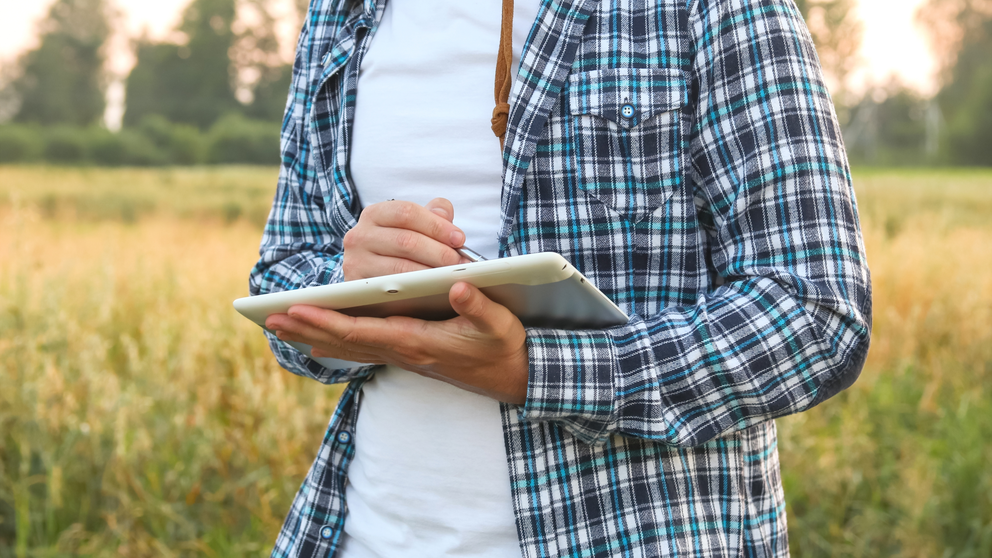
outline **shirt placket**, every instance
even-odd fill
[[[333,556],[340,544],[348,508],[345,499],[348,468],[355,455],[355,428],[360,408],[361,388],[367,377],[351,382],[342,394],[338,406],[325,434],[318,460],[327,463],[326,468],[313,470],[307,484],[312,490],[303,513],[310,519],[304,530],[304,546],[312,546],[299,554],[307,556]],[[347,114],[353,113],[354,97],[357,87],[360,61],[370,43],[375,22],[379,19],[384,1],[365,0],[361,12],[352,15],[342,31],[342,36],[321,58],[322,73],[318,90],[323,87],[334,73],[344,71],[340,104]],[[338,196],[341,188],[347,189],[355,196],[354,187],[344,179],[349,174],[343,171],[350,145],[352,118],[346,117],[339,120],[336,132],[339,144],[331,161],[326,161],[330,176],[337,177],[333,190]]]

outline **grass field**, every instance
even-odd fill
[[[291,499],[316,451],[338,392],[279,370],[257,329],[234,313],[228,301],[244,294],[275,179],[275,170],[238,168],[141,170],[59,169],[0,166],[0,556],[266,556]],[[856,386],[817,409],[779,421],[793,556],[992,557],[992,172],[875,172],[855,174],[875,290],[873,343],[867,366]]]

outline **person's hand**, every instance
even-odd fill
[[[310,306],[294,306],[285,314],[271,315],[266,321],[266,328],[275,332],[279,339],[305,343],[313,347],[312,356],[336,358],[372,364],[391,364],[416,373],[444,381],[461,388],[512,404],[523,404],[526,399],[529,369],[525,330],[520,321],[507,308],[492,301],[476,288],[466,283],[456,283],[449,292],[449,301],[459,316],[446,321],[426,321],[405,317],[373,318],[357,318]]]
[[[454,212],[451,202],[442,198],[436,198],[424,206],[408,201],[393,200],[370,205],[363,210],[357,225],[343,237],[343,273],[346,281],[458,264],[466,261],[456,251],[465,241],[465,233],[452,223]]]

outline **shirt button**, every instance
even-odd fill
[[[350,432],[346,431],[342,431],[337,434],[337,439],[339,443],[343,444],[347,444],[351,441],[351,436]]]
[[[635,110],[634,106],[628,103],[621,107],[621,115],[626,119],[630,119],[634,116]]]
[[[322,67],[326,67],[328,65],[330,58],[331,53],[329,51],[323,55],[320,62]]]
[[[331,527],[329,526],[324,526],[320,531],[320,536],[324,539],[330,539],[333,535],[333,531]]]

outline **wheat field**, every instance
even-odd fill
[[[275,181],[275,169],[246,168],[121,170],[0,167],[0,558],[36,556],[265,556],[316,450],[339,392],[279,370],[258,329],[232,311],[230,300],[243,295]],[[874,285],[874,334],[868,362],[859,382],[840,396],[807,413],[778,421],[793,556],[992,557],[992,171],[873,171],[854,174]]]

